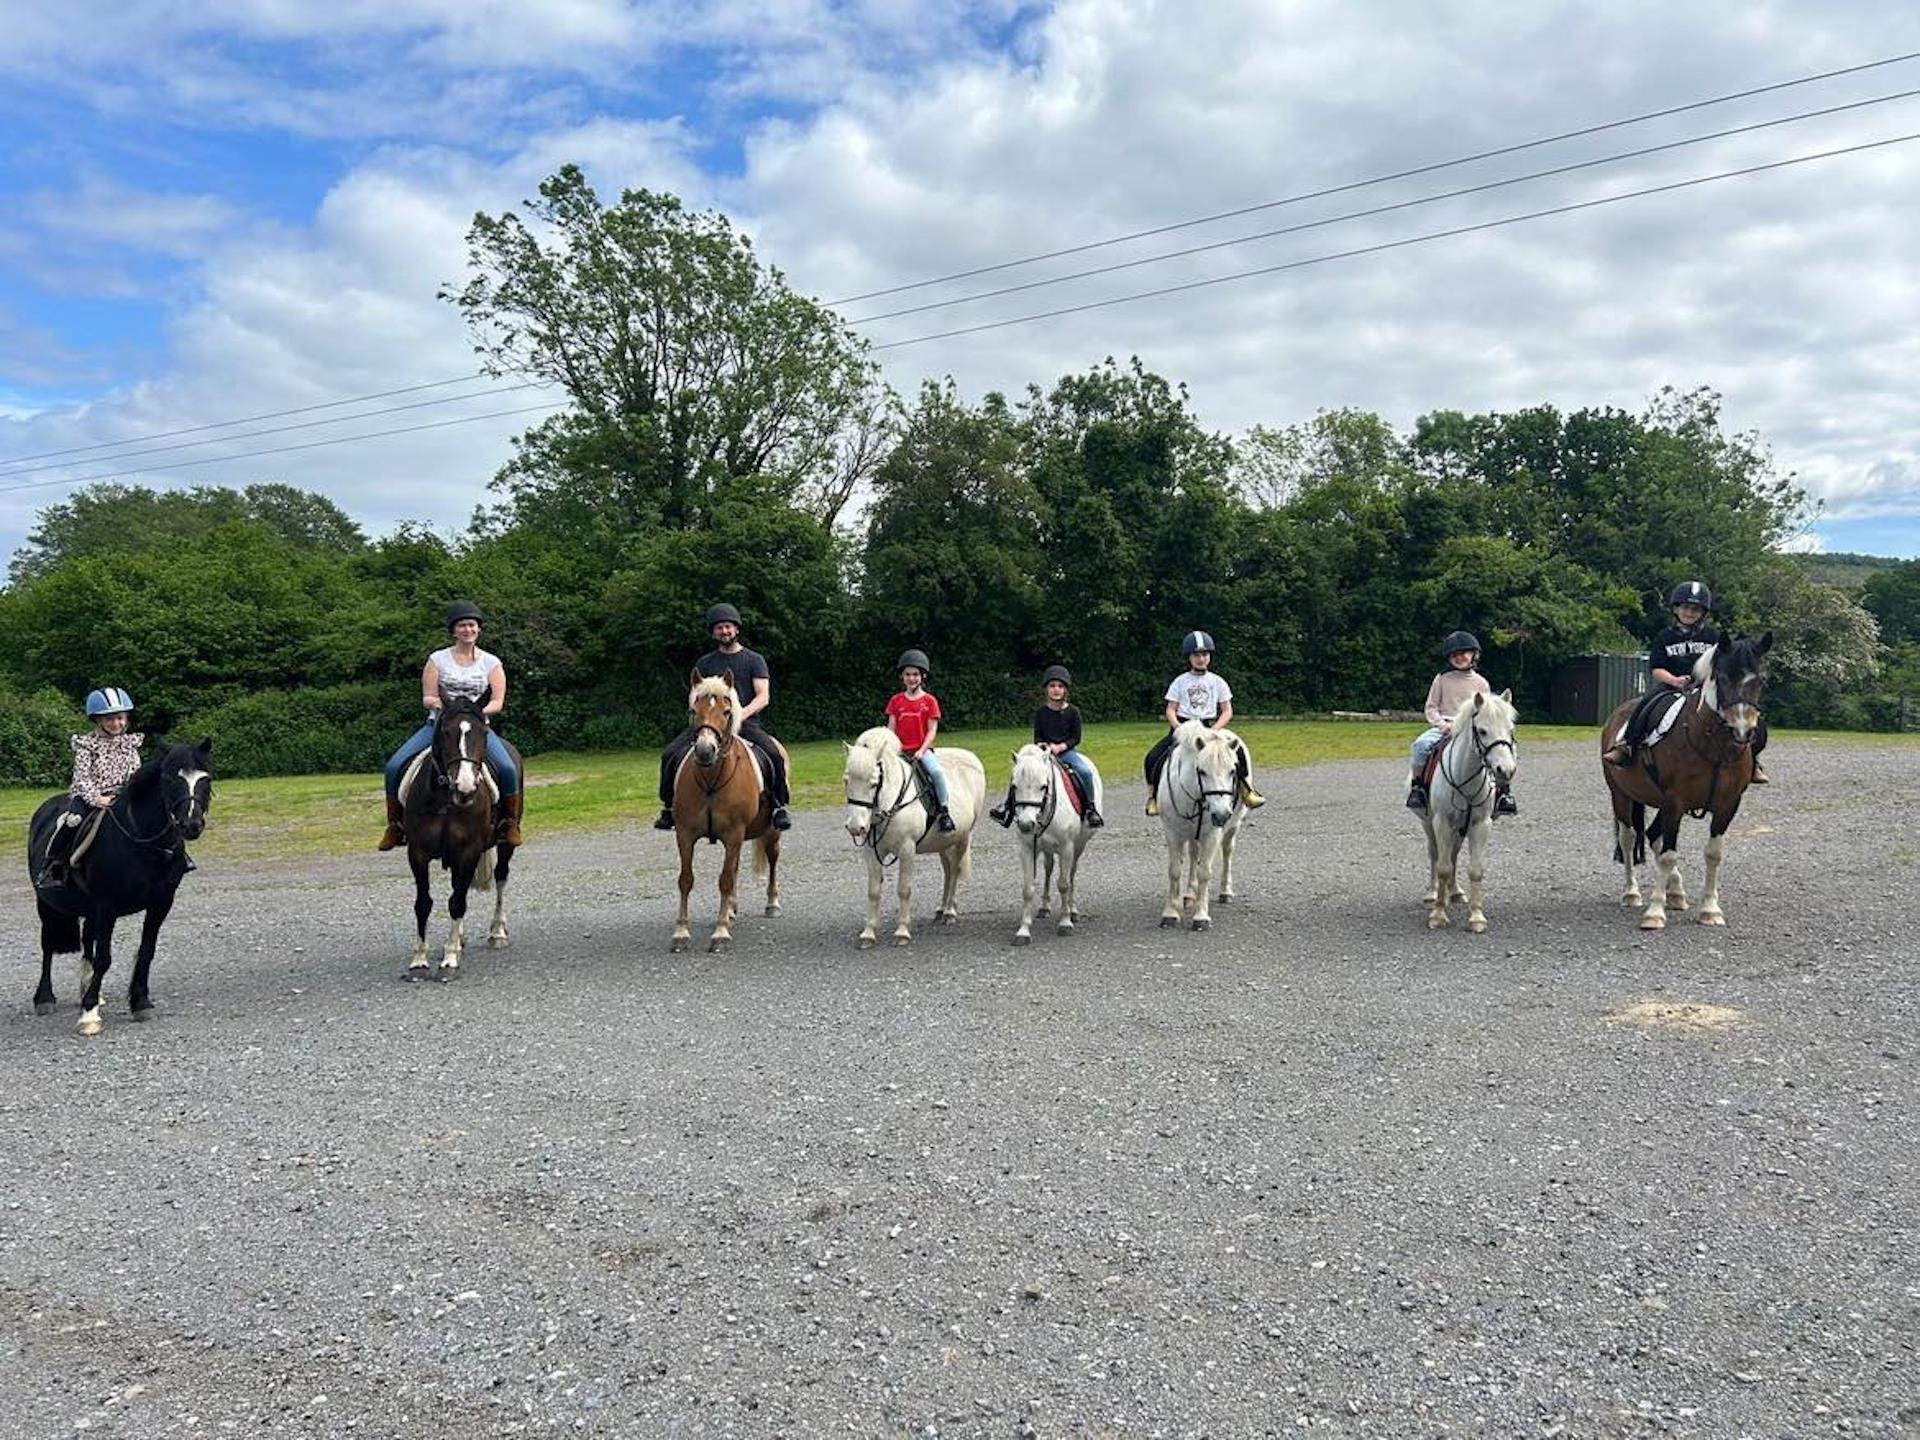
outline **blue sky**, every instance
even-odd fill
[[[965,5],[953,0],[340,0],[325,7],[260,0],[81,0],[60,9],[0,1],[0,457],[31,455],[442,379],[472,364],[458,318],[433,292],[460,274],[471,213],[510,207],[562,161],[579,160],[602,190],[643,183],[727,211],[802,288],[831,297],[1189,217],[1920,46],[1920,17],[1856,1],[1683,6],[1451,1],[1415,10],[1385,2],[1101,0]],[[1758,432],[1828,508],[1814,538],[1826,549],[1920,555],[1920,430],[1908,392],[1920,360],[1916,145],[1211,291],[883,353],[896,388],[951,373],[967,392],[1023,387],[1128,352],[1189,385],[1204,421],[1229,432],[1357,405],[1406,425],[1425,410],[1644,404],[1664,385],[1719,389],[1729,424]],[[1920,129],[1920,103],[1911,101],[1381,220],[864,328],[877,342],[1262,264]],[[460,525],[527,418],[512,417],[226,464],[246,443],[152,457],[194,464],[134,478],[150,485],[285,480],[326,491],[374,530],[405,520]],[[1919,62],[1788,94],[1368,193],[1375,202],[1810,107],[1920,87]],[[99,464],[29,474],[0,460],[0,549],[11,551],[60,481],[135,467],[102,450]],[[359,425],[480,416],[506,402],[481,400]],[[1179,238],[1222,239],[1250,227],[1216,224]],[[1333,202],[1285,218],[1338,214]]]

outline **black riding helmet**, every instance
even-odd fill
[[[1482,651],[1482,646],[1475,636],[1463,630],[1457,630],[1448,634],[1441,643],[1440,652],[1442,658],[1449,658],[1454,654],[1464,650],[1473,652],[1477,657]]]
[[[486,623],[482,612],[473,602],[465,600],[456,600],[449,606],[446,619],[447,628],[451,630],[456,624],[464,620],[471,620],[484,625]]]
[[[1072,683],[1070,672],[1064,665],[1054,664],[1045,671],[1043,678],[1043,684],[1051,683],[1057,681],[1070,688]]]
[[[895,671],[903,671],[908,668],[918,669],[924,678],[930,676],[931,666],[927,656],[921,649],[913,648],[905,651],[900,655],[896,663]]]
[[[719,623],[730,623],[738,627],[742,626],[741,614],[732,604],[720,603],[712,606],[706,614],[706,628],[709,632]]]
[[[1213,638],[1208,632],[1196,630],[1185,635],[1182,647],[1183,655],[1189,657],[1198,652],[1204,651],[1212,654],[1215,649]]]
[[[1711,612],[1713,608],[1713,598],[1711,590],[1703,582],[1691,580],[1677,585],[1670,594],[1668,603],[1670,609],[1686,604],[1699,605],[1704,611]]]

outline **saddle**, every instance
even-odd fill
[[[909,765],[913,775],[917,797],[929,816],[937,815],[940,807],[938,795],[930,775],[917,759],[909,758]]]
[[[93,808],[80,822],[79,834],[68,856],[67,863],[70,870],[86,856],[107,817],[107,808]]]
[[[1635,744],[1641,747],[1650,747],[1670,732],[1692,690],[1663,689],[1647,693],[1631,713],[1622,731],[1615,739],[1622,740],[1629,735],[1636,736]]]
[[[432,758],[432,749],[423,751],[410,762],[402,774],[397,789],[397,799],[404,806],[417,779]],[[493,802],[498,803],[500,799],[500,788],[491,763],[483,762],[481,766],[482,776]]]
[[[1440,764],[1450,740],[1444,739],[1439,743],[1435,744],[1429,752],[1421,772],[1421,784],[1430,791]]]
[[[1061,781],[1061,787],[1076,815],[1084,815],[1088,797],[1082,794],[1079,782],[1071,769],[1063,764],[1055,757],[1053,763]]]

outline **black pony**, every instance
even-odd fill
[[[84,990],[79,1032],[90,1036],[102,1030],[101,988],[112,962],[111,935],[119,917],[146,912],[128,997],[133,1020],[145,1020],[154,1006],[147,985],[158,934],[174,903],[177,889],[188,868],[184,845],[202,833],[211,796],[210,740],[196,744],[173,744],[144,766],[126,783],[101,820],[92,843],[60,884],[36,890],[44,961],[34,1001],[36,1014],[52,1013],[56,1003],[50,975],[55,953],[82,952]],[[68,809],[69,797],[61,794],[42,803],[29,822],[28,876],[40,873],[56,821]]]
[[[448,912],[452,923],[440,965],[440,979],[455,978],[464,948],[464,924],[469,886],[494,890],[495,906],[487,942],[491,948],[507,945],[508,933],[504,918],[504,891],[515,846],[495,843],[498,804],[485,764],[488,721],[479,704],[466,697],[455,697],[443,706],[430,749],[409,787],[404,802],[404,833],[416,888],[415,911],[418,938],[406,975],[411,980],[427,973],[426,925],[433,908],[429,871],[436,860],[452,873]],[[509,742],[508,747],[525,785],[525,767],[518,751]],[[491,869],[486,863],[490,848],[497,851]]]

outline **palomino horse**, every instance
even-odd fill
[[[101,990],[112,961],[111,938],[118,917],[145,911],[128,998],[131,1017],[138,1022],[151,1018],[149,976],[160,930],[170,912],[187,866],[184,843],[201,835],[211,799],[210,740],[197,745],[176,743],[137,770],[99,820],[95,836],[61,885],[36,890],[43,960],[34,1006],[36,1014],[50,1014],[57,1004],[50,971],[55,953],[81,952],[81,1035],[97,1035],[104,1027]],[[28,875],[38,873],[56,822],[70,803],[65,794],[44,801],[31,819],[28,832]]]
[[[1687,902],[1676,849],[1682,815],[1711,816],[1699,921],[1712,927],[1726,924],[1717,890],[1727,831],[1736,815],[1752,776],[1751,742],[1760,722],[1766,655],[1774,639],[1770,630],[1758,638],[1728,637],[1699,657],[1678,718],[1658,741],[1640,745],[1628,766],[1603,765],[1615,821],[1616,855],[1627,871],[1622,905],[1642,905],[1636,864],[1645,858],[1647,837],[1655,838],[1661,881],[1646,901],[1640,929],[1664,929],[1667,910],[1685,910]],[[1609,748],[1620,736],[1637,700],[1624,703],[1609,718],[1602,733],[1602,750]],[[1651,827],[1645,821],[1649,807],[1657,812]]]
[[[1453,718],[1450,738],[1444,743],[1429,794],[1429,806],[1421,818],[1427,834],[1430,873],[1424,900],[1429,907],[1429,927],[1446,927],[1449,898],[1468,900],[1467,930],[1478,935],[1488,928],[1482,904],[1485,857],[1496,787],[1511,784],[1517,769],[1517,753],[1513,737],[1516,716],[1509,689],[1497,696],[1475,693]],[[1458,887],[1458,860],[1463,841],[1468,849],[1468,890],[1463,894]]]
[[[679,908],[669,950],[684,952],[691,946],[689,899],[694,882],[693,854],[696,841],[725,844],[725,856],[718,879],[719,909],[708,949],[713,953],[731,950],[731,923],[738,910],[738,870],[743,843],[755,841],[754,869],[767,875],[766,915],[776,915],[780,908],[777,872],[782,834],[770,826],[773,801],[751,743],[739,738],[739,700],[728,676],[704,677],[695,671],[688,703],[695,740],[674,779],[672,810],[680,859]]]
[[[934,919],[946,925],[958,920],[954,899],[958,884],[971,873],[971,831],[985,808],[986,781],[983,765],[971,751],[942,746],[938,755],[948,783],[952,831],[940,831],[916,784],[915,767],[903,754],[896,734],[878,726],[863,733],[848,749],[843,777],[848,805],[847,830],[853,841],[864,849],[868,871],[868,913],[858,944],[864,949],[876,944],[885,867],[898,866],[896,946],[911,942],[912,871],[916,853],[938,852],[944,871],[943,895]]]
[[[1054,884],[1057,861],[1060,913],[1056,933],[1071,934],[1079,914],[1074,898],[1078,861],[1093,832],[1064,794],[1065,776],[1060,762],[1039,744],[1029,744],[1014,753],[1011,784],[1015,839],[1020,855],[1024,880],[1022,920],[1012,942],[1016,947],[1030,944],[1033,918],[1048,916],[1048,893]],[[1036,875],[1044,858],[1044,875],[1038,885],[1038,907],[1036,911]],[[1082,799],[1097,806],[1097,796],[1087,796]]]
[[[439,979],[456,979],[464,949],[464,920],[470,888],[494,892],[494,908],[487,943],[493,949],[509,943],[504,916],[504,894],[515,846],[496,844],[497,793],[484,765],[489,723],[478,702],[461,695],[443,705],[431,745],[415,771],[404,801],[404,826],[408,859],[416,887],[415,910],[417,939],[405,976],[410,980],[422,978],[429,969],[425,931],[433,906],[429,872],[436,861],[452,874],[448,910],[451,923],[439,966]],[[525,767],[517,749],[507,745],[525,785]],[[495,851],[492,865],[487,864],[489,851]]]
[[[1219,901],[1228,904],[1232,898],[1232,853],[1244,811],[1240,799],[1236,760],[1243,743],[1230,731],[1211,728],[1191,719],[1179,725],[1156,791],[1168,852],[1168,894],[1160,922],[1161,928],[1176,928],[1187,911],[1194,931],[1210,929],[1209,899],[1216,858],[1223,864]]]

